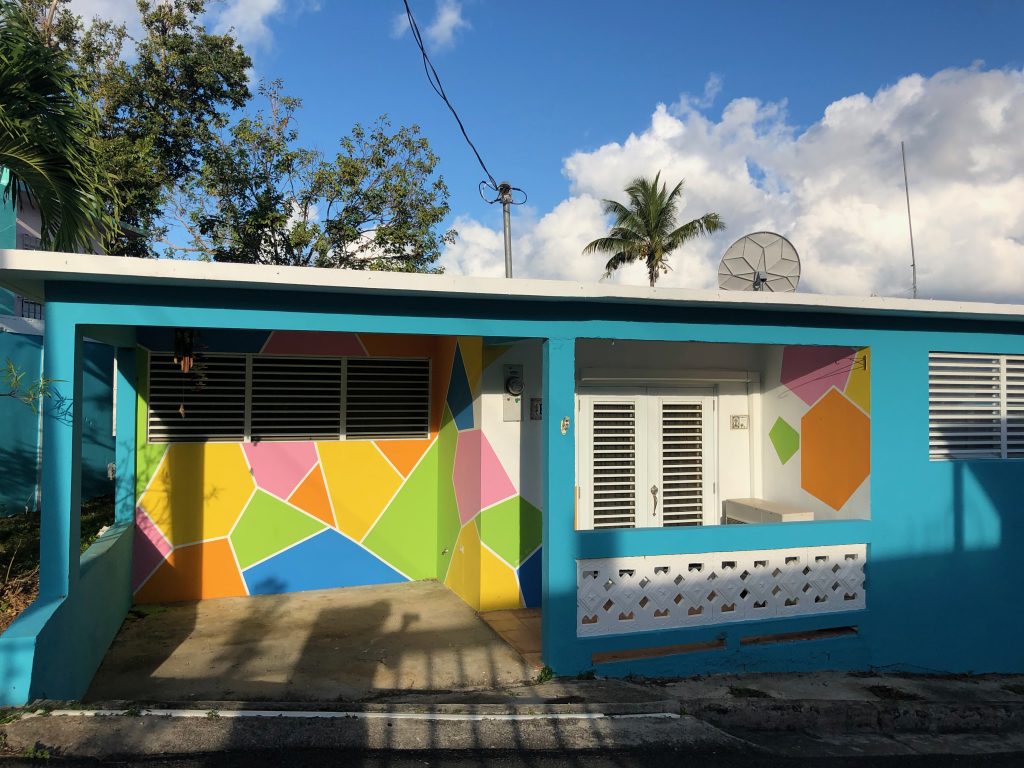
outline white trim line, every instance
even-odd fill
[[[234,719],[257,718],[338,719],[376,720],[449,721],[473,722],[492,721],[583,720],[622,719],[681,719],[679,714],[667,712],[619,715],[599,713],[492,714],[337,711],[271,710],[203,710],[181,709],[142,709],[137,712],[125,710],[84,710],[71,710],[36,711],[24,714],[23,719],[42,717],[98,717],[143,716],[211,719],[211,711],[216,713],[215,718]]]

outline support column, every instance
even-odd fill
[[[49,380],[52,393],[43,403],[42,476],[41,489],[40,599],[44,600],[66,596],[76,588],[79,574],[80,530],[80,501],[82,410],[82,338],[67,311],[60,303],[48,303],[46,309],[47,313],[44,334],[43,377]]]
[[[137,352],[135,347],[119,347],[116,351],[117,366],[115,423],[116,427],[115,450],[115,524],[130,523],[134,521],[136,482],[136,447],[137,443],[136,424],[137,399],[136,382],[136,368]]]
[[[543,588],[542,621],[543,625],[542,652],[544,662],[559,674],[572,674],[588,667],[590,659],[581,659],[574,651],[576,632],[575,430],[575,338],[558,338],[545,341],[543,353],[543,529],[542,582]]]

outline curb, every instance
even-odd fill
[[[107,759],[146,756],[194,755],[230,751],[244,752],[289,749],[330,749],[406,751],[449,750],[586,751],[661,747],[699,752],[763,752],[761,748],[692,717],[664,713],[624,715],[585,713],[497,715],[361,712],[234,710],[211,716],[199,710],[165,710],[133,716],[83,710],[54,711],[47,716],[29,715],[3,726],[8,748],[16,752],[41,747],[56,756]]]
[[[381,703],[343,703],[329,710],[323,709],[323,702],[267,701],[255,702],[213,701],[163,702],[157,704],[123,701],[95,702],[86,707],[65,702],[39,701],[26,708],[26,714],[39,709],[65,713],[82,712],[115,715],[124,713],[144,711],[148,714],[155,715],[172,711],[179,713],[193,711],[203,713],[255,712],[349,714],[355,716],[362,714],[393,715],[474,716],[492,717],[511,716],[604,716],[679,715],[680,705],[674,698],[640,702],[610,703],[568,702],[556,700],[549,702],[461,703]]]
[[[911,733],[938,734],[999,733],[1024,730],[1024,703],[998,701],[980,702],[931,702],[905,701],[899,702],[844,700],[782,700],[748,699],[740,702],[718,699],[701,699],[682,702],[682,712],[726,730],[787,732],[806,731],[831,734],[852,733],[904,734]]]

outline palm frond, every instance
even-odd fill
[[[0,164],[9,170],[10,182],[0,203],[20,207],[28,204],[39,209],[43,247],[67,251],[88,250],[114,231],[114,219],[105,212],[106,201],[116,210],[113,184],[100,176],[96,152],[98,114],[80,96],[75,72],[60,52],[46,46],[27,15],[18,4],[5,2],[0,3]]]
[[[606,264],[605,277],[609,276],[616,270],[627,264],[639,261],[645,262],[651,285],[655,284],[657,277],[671,269],[668,260],[670,253],[690,239],[711,234],[726,228],[718,213],[711,213],[677,228],[676,222],[685,182],[681,179],[670,191],[658,172],[653,179],[637,176],[624,188],[628,198],[627,204],[611,200],[603,200],[603,212],[615,220],[607,236],[594,240],[583,249],[583,254],[602,253],[613,254]]]

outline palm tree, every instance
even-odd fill
[[[606,264],[604,276],[608,277],[616,270],[625,265],[640,261],[645,262],[651,287],[654,287],[660,274],[669,271],[668,257],[670,253],[691,239],[708,235],[725,229],[725,224],[719,213],[708,213],[681,226],[676,227],[676,217],[683,188],[682,180],[669,192],[665,184],[660,184],[660,171],[652,180],[642,177],[635,178],[625,189],[629,201],[627,205],[611,200],[603,200],[604,214],[614,216],[614,224],[607,236],[594,240],[583,249],[583,254],[599,253],[612,254]]]
[[[74,70],[60,51],[48,46],[18,3],[0,0],[0,170],[7,169],[10,182],[5,186],[0,204],[29,205],[39,208],[43,247],[63,251],[90,250],[113,230],[113,219],[105,213],[105,202],[117,209],[112,184],[100,174],[95,141],[98,134],[98,118],[95,110],[80,97]]]

